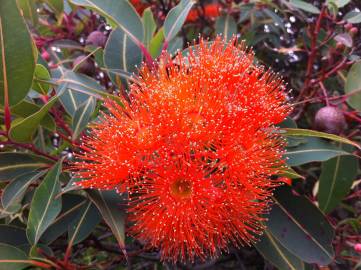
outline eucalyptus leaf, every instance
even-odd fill
[[[80,243],[92,233],[101,220],[101,215],[95,205],[90,201],[89,201],[78,211],[78,215],[69,227],[68,232],[68,242],[70,246]]]
[[[360,77],[361,71],[361,61],[357,61],[359,62],[354,63],[350,69],[347,75],[345,86],[345,93],[349,95],[348,100],[347,98],[347,103],[353,108],[360,111],[361,109],[361,75]]]
[[[326,141],[318,138],[312,137],[307,137],[305,142],[298,145],[294,147],[288,147],[286,152],[283,157],[286,158],[287,164],[290,166],[296,166],[316,161],[325,161],[334,157],[344,155],[349,155],[351,154]]]
[[[105,47],[104,54],[104,64],[107,69],[118,69],[128,73],[132,73],[136,71],[139,67],[142,61],[142,53],[141,51],[134,41],[130,39],[122,29],[118,28],[111,32]],[[117,85],[117,79],[114,74],[110,74],[112,81]]]
[[[96,11],[107,18],[112,25],[118,27],[123,30],[123,32],[139,46],[143,40],[144,35],[144,31],[142,22],[139,16],[132,5],[126,0],[70,0],[70,2],[76,5],[84,6]]]
[[[29,185],[41,177],[44,173],[43,171],[39,172],[33,171],[35,172],[31,172],[20,175],[7,185],[3,191],[1,199],[1,202],[5,212],[12,212],[11,209],[13,209],[18,205],[20,205],[21,201],[22,200]]]
[[[0,3],[0,83],[0,104],[4,105],[7,101],[9,105],[14,105],[24,99],[31,87],[35,65],[35,60],[31,38],[26,25],[19,11],[15,0],[2,0]]]
[[[149,7],[143,11],[142,21],[144,26],[145,33],[144,38],[144,44],[149,50],[149,47],[151,39],[152,39],[157,27],[152,11],[150,7]]]
[[[125,243],[124,245],[125,237],[125,208],[120,207],[121,203],[121,196],[113,190],[111,191],[87,190],[89,197],[97,207],[105,221],[108,225],[113,233],[120,247],[125,254]]]
[[[5,152],[0,152],[0,181],[9,181],[23,174],[31,172],[37,170],[41,170],[46,168],[54,164],[52,160],[39,156],[27,153]]]
[[[255,244],[256,249],[260,252],[263,257],[270,262],[279,269],[286,270],[304,270],[304,263],[296,256],[280,244],[280,243],[272,234],[267,228],[264,233],[259,242]]]
[[[61,197],[57,197],[61,190],[60,182],[59,181],[59,177],[61,170],[61,160],[53,166],[53,167],[47,174],[43,181],[37,188],[32,199],[31,203],[26,232],[28,239],[31,244],[36,245],[38,242],[41,236],[52,223],[60,212],[61,211],[62,203]]]
[[[29,266],[29,265],[30,264],[23,262],[29,259],[28,258],[24,252],[20,249],[13,246],[1,243],[0,244],[0,270],[20,270],[25,268]]]
[[[284,186],[277,188],[273,198],[275,202],[268,217],[268,221],[266,225],[269,231],[280,244],[303,261],[309,263],[316,263],[320,265],[327,265],[333,261],[334,253],[332,246],[332,242],[334,233],[332,226],[328,222],[326,218],[317,207],[304,197],[300,196],[294,195],[289,187]]]
[[[74,140],[80,135],[83,130],[87,125],[95,109],[96,103],[94,98],[90,97],[87,101],[82,104],[76,111],[74,115],[72,124],[73,134],[72,139]]]
[[[188,14],[195,2],[194,0],[181,0],[178,5],[171,9],[167,15],[163,26],[164,26],[164,30],[165,42],[167,43],[173,38],[174,38],[181,29],[188,15]]]
[[[319,14],[320,12],[320,10],[312,4],[309,3],[301,0],[290,0],[290,2],[289,3],[294,7],[302,10],[308,12],[315,14]]]
[[[232,16],[228,14],[226,15],[220,16],[216,21],[215,25],[216,33],[221,34],[222,34],[223,38],[228,41],[229,40],[236,34],[237,34],[237,26],[236,22]]]
[[[25,142],[31,142],[34,134],[36,131],[42,120],[47,114],[50,109],[55,103],[58,98],[57,96],[56,96],[51,99],[35,113],[18,122],[11,126],[9,133],[10,137],[15,141],[24,143]]]
[[[356,178],[358,169],[358,159],[353,156],[338,156],[323,163],[319,180],[319,184],[318,199],[320,209],[324,212],[328,213],[334,209],[350,191],[353,182]]]
[[[25,230],[22,228],[16,226],[10,225],[0,224],[0,243],[5,244],[6,244],[18,247],[23,245],[27,245],[28,243]]]

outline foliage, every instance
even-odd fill
[[[132,76],[143,61],[150,67],[164,49],[173,54],[184,49],[201,35],[212,40],[218,33],[228,40],[234,35],[253,47],[258,61],[281,74],[289,88],[293,112],[281,125],[280,132],[286,136],[288,145],[285,155],[289,168],[278,176],[288,185],[276,189],[273,208],[267,218],[265,233],[253,247],[232,248],[218,259],[177,266],[183,269],[273,269],[318,269],[329,264],[333,269],[357,269],[361,264],[359,246],[361,242],[360,168],[361,118],[361,80],[360,41],[361,7],[356,1],[344,0],[312,1],[294,0],[218,0],[212,1],[168,0],[0,0],[0,7],[0,250],[0,269],[122,269],[127,267],[137,269],[170,268],[175,267],[166,262],[160,262],[158,250],[148,248],[127,234],[126,196],[112,191],[80,190],[72,184],[80,180],[73,177],[71,163],[88,126],[95,122],[102,108],[101,97],[107,97],[119,102],[119,95],[127,96],[129,85],[137,80]],[[315,119],[316,113],[324,106],[336,107],[341,117],[335,118],[333,113],[322,115],[322,124],[337,125],[337,134],[330,134]]]

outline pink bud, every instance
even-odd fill
[[[354,245],[354,250],[359,253],[361,253],[361,243],[358,243]]]

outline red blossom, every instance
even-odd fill
[[[211,45],[203,40],[185,58],[180,54],[173,60],[167,53],[161,56],[156,70],[151,71],[145,66],[140,70],[139,83],[132,85],[129,97],[130,103],[125,101],[123,106],[108,99],[103,106],[108,109],[94,126],[90,134],[83,139],[82,153],[77,155],[80,160],[75,164],[77,177],[84,180],[78,184],[85,188],[91,188],[127,190],[129,195],[129,209],[130,233],[152,246],[159,248],[163,259],[186,261],[209,256],[216,257],[222,251],[226,251],[230,244],[236,246],[253,243],[263,231],[261,215],[268,211],[272,190],[280,183],[270,180],[271,176],[277,174],[284,163],[282,156],[284,143],[274,125],[282,121],[291,109],[286,103],[285,88],[281,80],[271,72],[254,63],[253,53],[234,41],[226,44],[218,37]]]

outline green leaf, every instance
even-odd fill
[[[25,118],[38,112],[41,108],[40,106],[25,100],[24,100],[19,103],[18,104],[11,107],[11,113],[19,117]],[[51,131],[55,131],[55,122],[53,118],[51,117],[49,113],[47,113],[40,122],[40,125],[47,129]]]
[[[293,195],[292,191],[289,187],[284,186],[277,188],[273,198],[275,202],[269,215],[267,225],[269,231],[285,248],[305,262],[310,263],[316,263],[320,265],[327,265],[333,261],[334,254],[332,246],[332,241],[334,233],[332,227],[318,208],[307,199],[305,197]]]
[[[87,125],[95,109],[96,103],[93,97],[89,97],[87,101],[82,104],[76,111],[73,118],[72,125],[73,133],[72,140],[74,140],[80,135],[82,131]]]
[[[111,191],[87,190],[88,194],[90,198],[99,210],[105,221],[108,225],[116,238],[121,249],[125,252],[124,245],[125,234],[124,233],[125,224],[124,218],[125,220],[125,209],[120,208],[121,200],[121,196],[113,190]]]
[[[106,93],[104,89],[98,82],[91,78],[87,76],[82,74],[78,74],[72,71],[66,71],[62,78],[57,81],[60,85],[56,90],[64,109],[68,112],[70,116],[74,117],[75,113],[82,104],[88,100],[90,96],[98,98],[102,96],[106,96]]]
[[[169,11],[164,22],[164,30],[165,42],[169,42],[172,38],[174,38],[181,29],[188,15],[188,14],[195,2],[192,0],[181,0],[180,3]]]
[[[345,20],[349,23],[356,24],[361,23],[361,12],[359,11],[353,11],[355,10],[348,12],[343,18],[343,20]]]
[[[177,51],[181,51],[183,48],[183,38],[181,37],[175,37],[170,41],[167,49],[168,53],[172,55],[176,53]]]
[[[36,26],[38,23],[38,15],[36,9],[35,1],[33,0],[17,0],[18,5],[19,7],[22,11],[23,16],[34,26]]]
[[[66,232],[71,224],[75,222],[80,212],[87,203],[87,200],[82,196],[71,194],[64,194],[62,197],[62,208],[61,212],[54,221],[47,229],[41,237],[40,242],[47,244],[49,244],[56,240],[60,236]]]
[[[215,25],[216,33],[218,34],[222,34],[223,38],[228,41],[229,40],[233,37],[233,35],[237,34],[237,26],[236,22],[232,16],[228,14],[226,15],[220,16],[216,21]]]
[[[333,4],[334,2],[338,8],[341,8],[345,6],[351,2],[351,0],[332,0]]]
[[[58,98],[57,96],[56,96],[51,99],[43,106],[42,106],[40,110],[33,114],[18,122],[11,126],[9,133],[11,139],[17,142],[21,142],[23,143],[27,142],[31,142],[34,135],[43,118],[47,115],[49,110],[54,104]]]
[[[158,57],[161,53],[164,39],[164,28],[160,28],[162,29],[159,29],[155,36],[151,39],[149,50],[152,57],[154,58]]]
[[[0,181],[8,181],[13,179],[23,174],[42,169],[49,167],[54,161],[39,156],[27,153],[3,152],[0,155]]]
[[[285,128],[281,131],[284,136],[294,136],[299,137],[299,136],[324,138],[327,139],[332,140],[336,142],[339,142],[351,145],[361,149],[360,145],[346,138],[342,137],[332,134],[316,131],[307,129],[289,128]]]
[[[0,243],[0,270],[20,270],[25,268],[29,266],[30,265],[24,262],[24,261],[29,259],[28,258],[25,253],[21,250],[15,247],[6,244]]]
[[[61,189],[59,181],[59,177],[61,170],[61,161],[59,161],[47,174],[42,183],[38,187],[35,192],[31,203],[26,232],[30,243],[36,245],[41,236],[45,231],[52,223],[61,210],[62,202],[61,197],[57,197],[58,193],[60,193]]]
[[[315,14],[319,14],[320,12],[320,10],[318,8],[311,4],[301,0],[290,0],[290,2],[289,3],[294,7],[305,11],[308,12]]]
[[[282,170],[282,172],[278,175],[280,176],[287,177],[293,179],[297,179],[302,178],[300,179],[305,179],[305,177],[303,177],[303,176],[299,174],[290,167],[286,168],[288,169]]]
[[[59,15],[63,12],[64,8],[64,0],[41,0],[41,2],[46,3],[49,8],[55,13],[58,15]]]
[[[142,20],[144,27],[145,32],[144,35],[144,45],[149,49],[150,42],[155,32],[157,27],[152,11],[150,7],[149,7],[143,11],[143,15]]]
[[[312,137],[306,137],[304,142],[294,147],[288,147],[286,153],[284,154],[284,158],[287,158],[287,164],[290,166],[297,166],[308,163],[316,161],[325,161],[334,157],[342,155],[349,155],[349,153],[328,142],[318,138]]]
[[[40,81],[42,80],[44,80],[46,81],[50,80],[51,77],[49,72],[46,67],[40,64],[36,64],[34,76],[34,80],[32,85],[32,89],[43,95],[47,95],[50,86],[48,83],[44,83]]]
[[[280,243],[272,234],[267,228],[264,233],[259,242],[255,243],[255,247],[264,258],[269,261],[275,266],[279,269],[286,270],[301,270],[305,269],[304,264],[300,259],[285,248]]]
[[[353,108],[360,111],[361,109],[361,75],[360,77],[361,71],[361,61],[360,61],[353,64],[348,73],[345,85],[345,93],[349,95],[348,100],[347,98],[347,103]]]
[[[352,156],[339,156],[323,163],[321,173],[319,180],[319,186],[318,197],[319,207],[324,213],[328,213],[334,209],[350,191],[353,181],[356,179],[358,167],[358,161],[356,157]]]
[[[28,242],[25,231],[24,229],[12,225],[8,225],[0,224],[0,243],[6,244],[18,247],[18,246],[22,246],[28,244]]]
[[[297,128],[297,124],[296,123],[292,118],[288,117],[285,117],[287,118],[276,126],[279,126],[281,128],[293,128],[293,129]]]
[[[30,89],[32,82],[35,65],[35,62],[31,38],[26,25],[17,7],[16,1],[12,0],[2,0],[0,3],[0,104],[5,104],[5,99],[8,99],[10,105],[14,105],[24,99]]]
[[[122,29],[118,28],[111,32],[105,47],[104,54],[104,64],[107,69],[118,69],[130,73],[137,71],[137,66],[139,67],[142,61],[142,53],[138,46],[130,39]],[[113,83],[117,84],[118,80],[114,74],[110,74]]]
[[[124,0],[70,0],[70,2],[76,5],[84,6],[96,11],[107,18],[113,26],[117,26],[123,30],[126,34],[131,39],[139,46],[143,40],[144,32],[142,21],[132,5],[128,1]]]
[[[41,177],[44,173],[43,171],[41,172],[37,172],[33,171],[35,172],[31,172],[20,175],[7,185],[3,191],[1,199],[2,205],[4,209],[4,211],[9,212],[13,212],[12,209],[18,209],[18,206],[21,206],[21,202],[29,185]]]
[[[69,228],[68,233],[68,245],[71,246],[81,242],[89,236],[93,232],[94,228],[98,225],[101,220],[101,216],[98,210],[94,204],[89,200],[80,210],[75,220]]]

